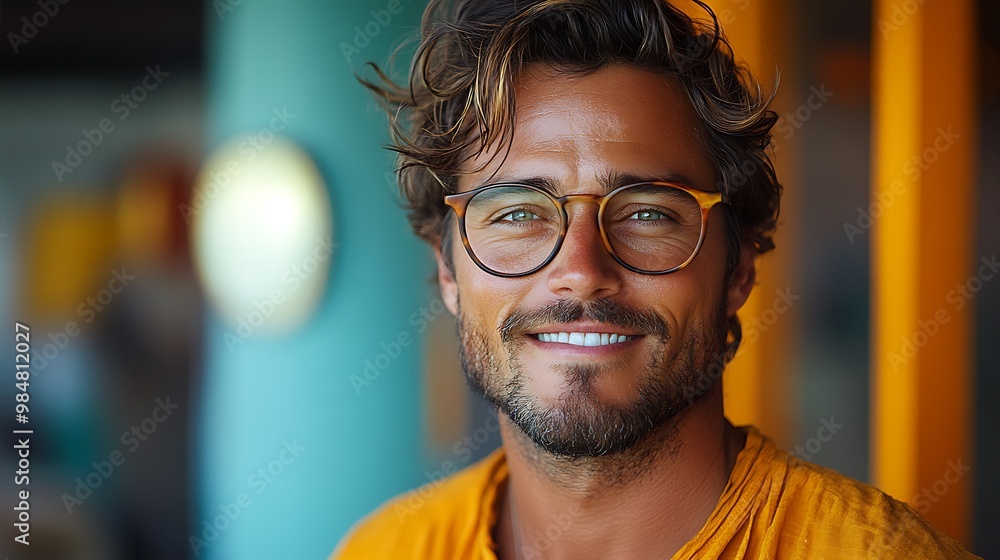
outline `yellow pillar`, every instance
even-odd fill
[[[958,289],[974,275],[974,200],[975,106],[973,90],[974,1],[924,2],[917,0],[875,0],[873,28],[874,85],[872,198],[869,210],[872,215],[872,397],[871,470],[873,482],[888,493],[909,502],[939,528],[968,545],[971,541],[970,494],[972,474],[962,468],[972,463],[972,336],[970,304]]]

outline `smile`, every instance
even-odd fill
[[[578,346],[602,346],[626,342],[636,337],[621,334],[573,332],[560,332],[556,333],[539,333],[535,335],[539,341],[543,342],[560,343]]]

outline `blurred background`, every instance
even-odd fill
[[[366,61],[386,62],[390,52],[416,30],[424,4],[421,0],[144,2],[0,1],[0,310],[10,330],[0,356],[14,379],[16,321],[30,327],[32,370],[26,423],[15,416],[15,379],[0,384],[7,430],[30,429],[30,484],[16,483],[16,438],[0,456],[4,525],[0,556],[19,559],[325,558],[352,523],[393,495],[435,481],[489,453],[500,443],[488,409],[467,395],[455,358],[454,323],[432,284],[432,254],[409,231],[395,188],[384,117],[353,77]],[[777,251],[762,260],[760,285],[743,313],[744,349],[724,378],[728,415],[738,424],[755,423],[799,456],[877,485],[915,508],[979,555],[1000,558],[1000,450],[997,446],[1000,319],[1000,280],[992,281],[1000,238],[1000,4],[994,2],[713,0],[714,6],[738,53],[765,82],[782,72],[773,145],[785,192]],[[16,543],[18,490],[30,489],[30,547]]]

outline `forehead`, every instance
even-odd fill
[[[669,180],[684,176],[696,188],[714,191],[714,172],[703,141],[703,127],[682,87],[671,77],[640,69],[617,65],[607,66],[589,74],[571,74],[536,65],[527,68],[515,88],[516,110],[513,135],[509,153],[502,150],[483,170],[465,175],[460,181],[460,190],[468,190],[488,183],[540,177],[568,192],[598,191],[617,186],[607,178],[622,177]],[[466,169],[477,169],[498,151],[498,146],[491,146],[484,154],[466,164]]]

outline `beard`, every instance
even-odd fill
[[[672,337],[665,321],[656,314],[620,304],[610,300],[596,300],[585,303],[561,300],[538,310],[516,309],[499,328],[500,348],[494,348],[487,330],[469,323],[459,307],[457,326],[461,365],[468,385],[510,419],[540,450],[560,459],[594,458],[626,453],[655,434],[667,433],[680,412],[702,399],[715,385],[726,360],[727,324],[724,301],[719,304],[710,324],[697,325],[681,340],[672,360],[667,364]],[[624,403],[603,401],[594,389],[595,380],[604,375],[614,375],[627,365],[624,361],[612,360],[604,364],[578,364],[558,366],[566,387],[555,403],[546,403],[526,389],[527,373],[520,362],[518,351],[525,342],[524,335],[543,324],[577,321],[588,319],[646,335],[655,345],[638,378],[633,394]]]

